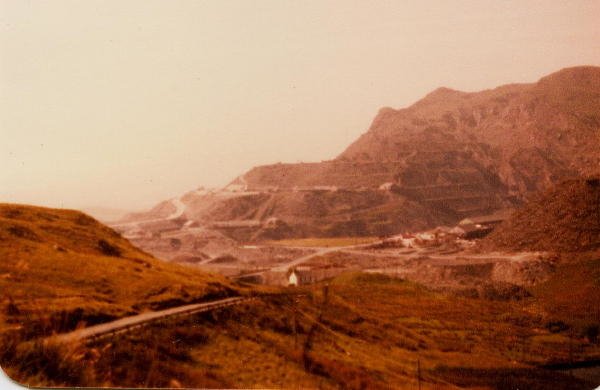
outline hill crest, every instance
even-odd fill
[[[175,305],[200,301],[207,297],[216,297],[235,294],[232,285],[225,278],[174,264],[164,262],[137,248],[115,231],[81,212],[1,203],[0,211],[0,290],[4,292],[2,299],[8,299],[14,310],[0,313],[0,332],[8,328],[16,329],[29,328],[38,338],[47,332],[71,330],[81,322],[93,323],[106,321],[148,309],[157,309]]]

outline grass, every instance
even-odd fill
[[[417,362],[419,362],[422,389],[441,389],[459,386],[476,386],[480,388],[569,388],[587,388],[590,384],[583,379],[574,379],[563,373],[542,368],[546,364],[562,361],[591,359],[600,357],[600,346],[568,332],[554,333],[544,328],[545,319],[531,311],[530,303],[489,301],[482,299],[457,298],[433,292],[419,285],[380,275],[346,274],[331,281],[326,289],[324,285],[306,286],[291,290],[305,295],[273,295],[252,303],[199,314],[192,317],[168,320],[137,331],[98,341],[82,347],[77,356],[83,356],[79,371],[72,373],[72,378],[87,378],[91,386],[160,387],[178,385],[190,387],[286,388],[290,387],[363,389],[368,388],[417,388]],[[39,383],[68,384],[60,376]],[[17,363],[16,376],[21,371]]]
[[[556,271],[551,275],[550,279],[531,288],[532,293],[537,301],[537,308],[548,313],[549,321],[569,325],[570,330],[581,336],[586,336],[592,329],[600,327],[600,251],[585,253],[562,254],[563,259],[558,265]]]
[[[589,388],[591,383],[543,368],[548,365],[600,359],[600,344],[589,335],[598,322],[593,310],[599,299],[600,265],[597,254],[578,255],[559,264],[555,276],[531,289],[532,296],[518,301],[495,301],[452,296],[434,292],[420,285],[382,275],[354,273],[345,274],[325,283],[284,290],[261,286],[252,292],[295,292],[303,295],[274,294],[254,302],[182,318],[170,319],[130,332],[86,344],[54,345],[37,337],[142,311],[240,293],[242,289],[222,278],[157,260],[134,247],[113,231],[79,212],[0,204],[0,288],[8,293],[1,316],[0,364],[11,377],[22,383],[40,386],[197,387],[224,387],[389,388],[417,388],[417,363],[423,390],[473,386],[481,388],[569,388]],[[340,240],[325,239],[319,242],[340,244]]]
[[[205,273],[189,268],[160,261],[133,246],[114,231],[81,212],[5,204],[0,204],[0,290],[5,292],[3,308],[0,314],[0,330],[19,329],[27,332],[29,337],[35,337],[58,331],[66,331],[82,325],[106,321],[138,312],[237,294],[236,287],[222,277]]]
[[[338,247],[349,246],[372,243],[378,240],[378,238],[369,236],[365,237],[341,237],[319,238],[307,238],[287,239],[266,241],[267,245],[279,246],[302,247]]]

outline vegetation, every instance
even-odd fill
[[[529,294],[516,301],[457,296],[435,292],[417,284],[377,274],[348,273],[322,284],[286,289],[258,286],[246,292],[261,294],[261,298],[245,304],[184,317],[166,319],[136,330],[78,344],[57,344],[45,336],[147,310],[244,293],[245,287],[195,270],[158,261],[91,218],[77,212],[9,205],[0,205],[0,286],[7,294],[1,315],[0,364],[12,378],[24,384],[40,386],[204,387],[238,387],[377,388],[398,387],[432,389],[463,387],[494,388],[593,388],[588,371],[573,377],[563,371],[574,363],[591,364],[600,360],[598,303],[600,299],[600,253],[592,252],[564,255],[551,278],[529,289]],[[333,240],[317,240],[324,246]]]
[[[559,328],[564,331],[573,333],[580,337],[585,337],[591,340],[597,340],[597,333],[600,326],[600,251],[582,253],[562,254],[563,261],[559,262],[556,270],[548,280],[532,287],[531,292],[535,296],[538,307],[544,310],[555,324],[562,324]]]
[[[324,285],[318,285],[290,290],[293,294],[276,294],[251,303],[155,324],[138,331],[114,336],[84,345],[67,347],[60,368],[42,368],[45,360],[38,357],[51,352],[36,345],[31,346],[25,360],[13,360],[11,375],[21,381],[33,384],[76,385],[85,379],[86,385],[140,387],[258,387],[385,388],[389,386],[415,388],[420,380],[423,389],[462,386],[477,386],[481,388],[504,388],[514,386],[528,388],[591,388],[590,382],[542,367],[553,363],[596,359],[600,357],[600,346],[582,336],[563,330],[547,330],[545,316],[533,311],[530,304],[451,297],[433,292],[419,285],[380,275],[345,274]],[[32,364],[43,365],[37,371]]]
[[[510,250],[533,251],[584,252],[600,249],[600,178],[591,177],[587,179],[581,178],[562,182],[545,191],[532,196],[527,204],[515,212],[480,244],[481,250]]]
[[[114,231],[82,213],[68,210],[56,210],[36,207],[0,204],[0,290],[4,292],[2,308],[0,315],[0,332],[19,331],[27,333],[26,338],[30,338],[73,329],[78,326],[106,321],[145,310],[162,308],[178,304],[195,302],[222,296],[238,294],[235,287],[224,278],[181,266],[162,262],[134,247]]]

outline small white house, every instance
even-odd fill
[[[281,224],[281,221],[276,217],[269,217],[263,222],[263,226],[269,228],[274,228]]]
[[[295,271],[292,271],[288,277],[288,286],[298,286],[298,277]]]
[[[459,226],[470,225],[474,224],[474,221],[470,218],[466,218],[462,220],[458,223]]]
[[[402,240],[401,241],[403,246],[407,248],[414,248],[416,239],[413,237],[409,237],[411,238],[402,238]]]
[[[435,239],[435,235],[429,232],[423,232],[417,234],[417,238],[418,238],[423,241],[431,241]]]

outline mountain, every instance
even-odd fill
[[[168,221],[168,229],[181,229],[192,224],[218,230],[230,238],[245,241],[257,241],[267,238],[314,236],[383,235],[455,223],[465,217],[489,214],[497,210],[516,207],[531,193],[571,177],[598,171],[600,162],[600,67],[582,66],[562,70],[542,78],[537,83],[505,85],[494,89],[471,93],[439,88],[409,107],[401,109],[382,108],[368,130],[335,159],[319,163],[277,164],[255,167],[219,191],[192,191],[179,198],[161,203],[149,212],[131,215],[122,222]],[[147,232],[155,233],[167,227],[160,224],[148,227]],[[126,233],[132,230],[122,224],[118,229]]]
[[[156,309],[235,293],[230,283],[224,278],[173,264],[161,261],[135,247],[111,228],[78,211],[56,209],[10,204],[0,204],[0,289],[3,293],[3,310],[0,314],[0,334],[10,329],[19,329],[30,335],[39,337],[50,332],[71,330],[81,322],[93,324],[151,309]]]
[[[600,67],[565,68],[532,84],[512,84],[481,92],[469,93],[443,88],[439,88],[408,108],[397,110],[389,108],[381,109],[373,121],[369,130],[333,161],[313,164],[280,164],[255,168],[243,176],[251,188],[272,185],[289,188],[295,185],[335,185],[346,188],[367,187],[375,188],[385,182],[391,181],[403,187],[414,188],[449,186],[469,183],[480,189],[491,189],[521,198],[528,192],[543,188],[563,177],[599,168],[600,159],[599,144],[600,114]],[[444,191],[462,190],[453,187]]]
[[[541,189],[559,178],[599,168],[598,138],[600,126],[600,67],[577,67],[565,69],[545,77],[533,84],[514,84],[476,93],[466,93],[443,88],[438,89],[408,108],[400,110],[382,109],[367,132],[351,145],[339,158],[353,161],[398,160],[408,164],[407,170],[400,173],[399,180],[407,184],[414,183],[419,161],[428,164],[436,157],[418,155],[422,153],[442,154],[441,161],[445,162],[453,156],[461,156],[466,166],[482,167],[491,175],[498,178],[509,193],[521,197],[529,191]],[[419,179],[435,185],[432,179],[444,177],[444,166],[437,176],[430,171],[428,177]]]

